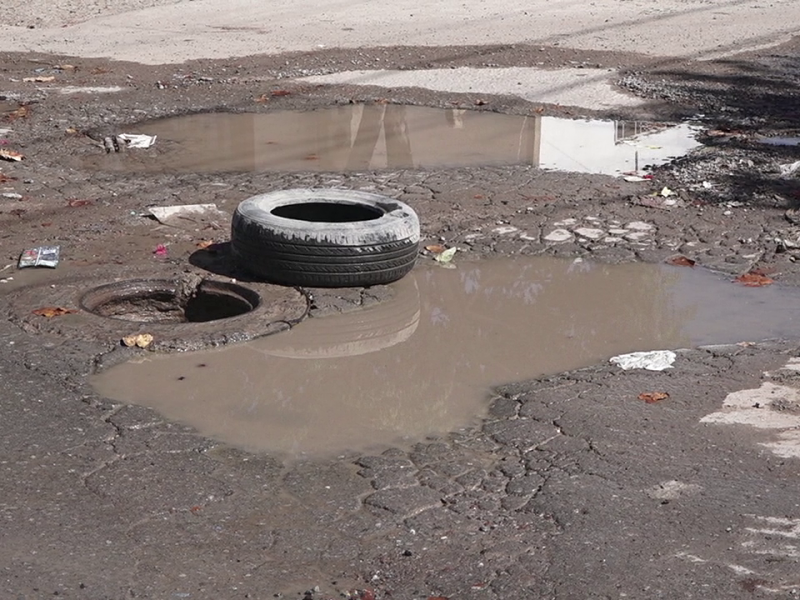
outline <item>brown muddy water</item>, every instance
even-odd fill
[[[476,425],[486,414],[492,386],[588,366],[620,353],[800,335],[800,294],[778,287],[746,288],[706,271],[662,265],[604,265],[539,257],[495,260],[459,264],[455,270],[423,265],[395,285],[396,297],[378,306],[347,314],[306,320],[288,332],[220,350],[169,356],[152,355],[107,370],[92,379],[98,393],[116,400],[154,408],[169,419],[193,426],[203,434],[249,451],[278,453],[288,458],[330,456],[413,443],[426,437]]]
[[[520,116],[453,108],[444,109],[387,104],[363,105],[354,104],[309,111],[281,111],[254,114],[204,113],[157,120],[132,126],[135,132],[158,136],[155,149],[92,157],[85,166],[109,170],[174,172],[337,171],[503,165],[529,165],[546,169],[614,175],[664,163],[700,145],[695,139],[696,128],[690,125],[602,120],[578,120],[541,116]]]

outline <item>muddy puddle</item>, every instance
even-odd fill
[[[619,353],[800,335],[800,295],[781,287],[747,288],[700,269],[637,264],[614,266],[544,258],[531,258],[459,264],[456,269],[421,266],[395,285],[396,297],[378,306],[348,314],[306,320],[288,332],[216,351],[168,356],[154,355],[112,368],[92,379],[99,394],[124,402],[152,407],[172,420],[191,425],[205,435],[250,451],[278,453],[287,457],[338,455],[409,443],[476,424],[486,413],[492,386],[595,364]]]
[[[541,116],[516,116],[483,111],[378,104],[339,106],[311,111],[282,111],[254,114],[211,113],[189,115],[147,122],[131,127],[138,133],[157,135],[157,149],[91,157],[84,166],[110,170],[170,172],[339,171],[469,166],[530,165],[545,169],[615,175],[665,163],[700,145],[695,139],[696,129],[690,125],[600,120],[578,120]]]

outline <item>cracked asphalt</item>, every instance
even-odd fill
[[[554,599],[794,598],[800,595],[800,461],[796,450],[774,451],[775,429],[700,421],[723,409],[731,394],[773,382],[799,390],[798,340],[745,341],[736,345],[679,350],[673,370],[627,372],[606,364],[498,387],[490,399],[490,417],[478,427],[374,455],[351,454],[326,460],[285,462],[222,445],[143,407],[120,404],[95,394],[86,380],[96,370],[134,353],[120,354],[117,336],[89,338],[21,329],[12,301],[7,301],[0,322],[0,597],[21,600],[57,597],[82,599],[169,598]],[[3,295],[10,298],[28,285],[48,285],[104,269],[163,272],[228,268],[197,249],[197,242],[227,240],[227,225],[213,223],[201,231],[167,229],[143,215],[150,204],[215,203],[228,213],[250,195],[288,187],[334,186],[382,192],[410,204],[420,216],[424,241],[459,246],[459,260],[478,260],[495,255],[551,255],[608,262],[660,262],[678,253],[732,277],[760,268],[780,285],[797,286],[800,231],[793,217],[800,187],[796,173],[784,176],[780,167],[800,159],[796,147],[769,147],[757,136],[798,134],[798,57],[797,41],[727,61],[655,63],[650,58],[554,48],[536,52],[536,60],[555,68],[576,57],[587,62],[617,61],[631,71],[620,83],[650,102],[645,108],[603,113],[501,97],[429,92],[294,84],[281,76],[286,55],[161,66],[28,54],[2,54],[2,102],[29,107],[30,115],[7,122],[9,146],[26,154],[24,162],[2,164],[4,198],[0,210],[3,267],[31,244],[61,243],[65,261],[53,272],[4,271]],[[700,114],[706,147],[654,172],[652,181],[630,182],[599,175],[550,172],[522,166],[341,173],[158,174],[96,168],[104,153],[97,141],[145,119],[205,110],[265,111],[375,100],[523,114],[538,109],[548,115],[670,118]],[[314,70],[393,54],[384,48],[323,51],[291,56],[293,70]],[[37,69],[70,62],[79,68],[55,73],[59,85],[126,86],[122,93],[69,95],[21,81]],[[383,300],[389,291],[318,292],[311,312],[317,317]],[[456,60],[443,48],[441,63],[527,65],[530,49],[511,45]],[[667,208],[653,204],[665,185],[676,191],[676,203]],[[751,408],[797,415],[800,405],[757,404]],[[650,405],[637,399],[646,390],[663,390],[670,398]],[[398,68],[415,66],[413,51],[400,48],[394,56]],[[169,258],[157,263],[151,252],[158,243],[169,243]],[[253,100],[277,90],[290,91],[263,104]]]

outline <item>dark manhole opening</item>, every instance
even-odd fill
[[[329,203],[319,202],[300,202],[302,203],[288,204],[274,208],[271,213],[279,217],[312,222],[340,223],[372,220],[380,218],[384,213],[379,209],[365,205],[336,202]]]
[[[196,286],[186,289],[177,282],[165,280],[136,280],[100,286],[86,293],[80,301],[84,309],[99,316],[127,321],[159,323],[194,323],[215,321],[245,314],[255,309],[260,301],[257,293],[245,287],[231,283],[211,281],[202,281]]]

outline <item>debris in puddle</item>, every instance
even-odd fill
[[[149,148],[155,144],[157,137],[156,135],[136,134],[130,134],[124,133],[118,135],[116,137],[124,142],[128,148],[143,149]]]
[[[643,392],[638,395],[638,399],[648,404],[651,404],[659,402],[670,397],[669,393],[663,392]]]
[[[454,256],[457,251],[457,247],[452,247],[434,255],[434,260],[439,263],[443,266],[447,265],[453,267],[450,264]]]
[[[145,333],[143,334],[134,334],[123,337],[121,341],[127,347],[136,347],[144,349],[151,345],[154,339],[152,334]]]
[[[767,276],[761,271],[757,270],[753,270],[739,276],[733,280],[736,282],[748,287],[760,287],[769,285],[775,282],[774,280]]]
[[[624,370],[639,369],[658,371],[671,368],[676,358],[675,352],[667,350],[658,350],[660,351],[634,352],[613,357],[608,361]]]
[[[154,250],[153,255],[158,258],[164,259],[168,257],[168,247],[163,244],[158,244]]]
[[[25,250],[21,255],[18,262],[18,268],[39,267],[45,267],[54,268],[58,265],[60,256],[60,246],[43,246]]]
[[[32,314],[39,316],[42,316],[47,318],[51,318],[68,314],[71,314],[79,312],[75,309],[71,309],[58,306],[52,307],[45,307],[33,310]]]
[[[682,255],[678,255],[667,259],[666,263],[676,266],[689,267],[693,267],[696,265],[696,261],[688,258]]]
[[[156,206],[148,208],[149,213],[157,220],[163,224],[176,227],[187,226],[196,227],[203,219],[218,219],[225,216],[225,213],[219,210],[216,204],[209,204],[178,205],[174,206]]]
[[[25,156],[18,152],[10,150],[0,149],[0,159],[16,162],[22,161]]]

